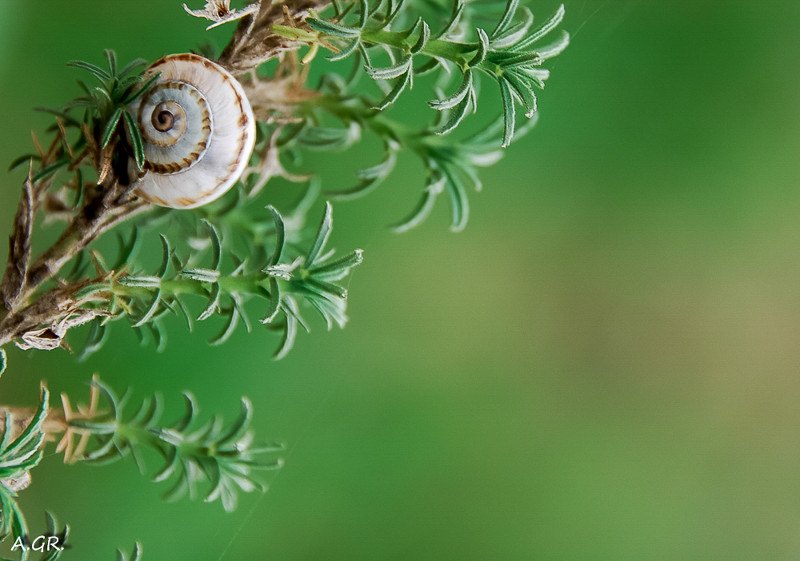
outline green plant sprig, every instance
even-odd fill
[[[266,487],[256,476],[257,472],[279,469],[283,462],[274,456],[285,448],[279,443],[255,444],[251,426],[253,412],[250,400],[242,398],[240,415],[226,427],[220,418],[212,417],[202,424],[197,423],[198,404],[190,393],[184,393],[185,411],[174,423],[164,425],[160,419],[164,410],[159,394],[144,399],[132,414],[127,410],[132,401],[130,389],[121,397],[95,376],[89,402],[73,410],[68,396],[62,395],[62,410],[49,408],[49,392],[42,385],[40,402],[37,409],[2,407],[3,420],[0,426],[0,541],[28,539],[29,531],[25,516],[17,500],[18,492],[28,486],[31,472],[42,460],[46,443],[61,434],[55,451],[63,453],[65,462],[79,462],[102,465],[131,456],[141,471],[145,472],[144,453],[148,448],[158,453],[164,464],[151,476],[154,482],[173,481],[173,485],[165,494],[165,499],[174,500],[186,495],[195,499],[200,483],[209,486],[202,498],[207,502],[220,500],[226,512],[235,509],[239,492],[265,491]],[[59,537],[59,544],[65,544],[69,531],[68,525],[57,533],[55,519],[46,512],[48,535]],[[53,548],[41,557],[41,561],[55,561],[61,552]],[[31,547],[20,548],[20,561],[29,559]],[[142,549],[137,542],[131,560],[140,559]],[[100,402],[100,397],[104,399],[105,409]]]
[[[196,427],[197,406],[192,394],[184,393],[186,411],[173,425],[159,425],[163,405],[158,395],[143,400],[134,415],[126,416],[125,409],[131,399],[128,391],[121,398],[108,386],[96,379],[93,384],[99,391],[109,408],[108,412],[89,419],[76,418],[67,420],[68,429],[74,433],[89,434],[96,442],[80,455],[68,459],[99,465],[115,462],[130,454],[142,473],[145,469],[142,452],[145,448],[154,449],[162,458],[165,464],[151,477],[155,483],[174,479],[174,484],[164,495],[165,499],[174,500],[188,494],[191,499],[196,496],[198,483],[206,482],[209,488],[204,497],[205,503],[220,499],[226,512],[235,509],[238,492],[264,491],[266,487],[254,477],[254,471],[279,469],[283,463],[281,459],[257,460],[257,456],[283,451],[281,444],[254,445],[252,433],[249,429],[252,418],[252,406],[246,398],[242,399],[241,415],[226,429],[219,418],[213,417],[201,425]]]
[[[440,194],[445,193],[450,202],[452,231],[460,231],[465,227],[469,216],[469,190],[481,190],[478,168],[492,165],[502,158],[504,152],[500,147],[503,130],[503,121],[494,121],[482,130],[459,140],[439,135],[430,129],[419,130],[372,108],[368,99],[360,95],[348,95],[346,84],[327,75],[318,97],[309,100],[303,108],[304,120],[288,128],[279,144],[284,151],[295,149],[319,150],[322,146],[333,145],[340,150],[351,146],[350,138],[360,138],[365,131],[383,140],[383,159],[376,164],[356,171],[357,183],[346,188],[326,191],[326,196],[333,200],[349,200],[369,194],[390,175],[394,168],[398,153],[406,149],[420,159],[427,173],[420,201],[405,218],[392,225],[394,231],[403,232],[419,225],[427,218]],[[331,115],[342,125],[338,127],[318,125],[324,120],[320,113]],[[518,137],[525,134],[536,122],[536,115],[517,130]]]
[[[275,247],[268,256],[262,249],[243,258],[231,252],[230,259],[236,264],[232,271],[223,274],[224,241],[217,228],[208,221],[204,221],[211,250],[211,261],[206,267],[195,266],[190,259],[179,259],[162,234],[162,264],[154,275],[130,274],[125,269],[104,271],[101,279],[85,286],[76,293],[76,299],[85,302],[86,310],[101,310],[102,316],[96,319],[85,346],[82,358],[100,348],[105,341],[107,324],[127,316],[135,330],[149,329],[159,346],[165,342],[162,320],[169,313],[182,314],[190,330],[195,321],[204,321],[215,315],[225,317],[225,324],[221,332],[209,341],[213,345],[225,343],[241,321],[250,330],[251,322],[243,304],[250,298],[268,301],[260,323],[282,332],[281,342],[275,353],[276,358],[283,358],[293,346],[298,327],[309,328],[300,311],[299,301],[306,302],[321,314],[329,329],[335,324],[343,328],[347,320],[346,311],[347,291],[334,282],[344,279],[362,260],[361,249],[335,260],[332,252],[324,252],[333,224],[331,205],[327,204],[322,221],[308,251],[303,255],[295,254],[286,244],[286,231],[283,219],[276,209],[268,207]],[[182,298],[186,295],[200,296],[207,301],[203,309],[198,315],[190,313]],[[128,263],[137,243],[135,239],[126,245],[119,259],[120,263]]]
[[[28,486],[31,477],[30,473],[42,460],[46,436],[46,425],[49,411],[49,394],[46,387],[42,386],[39,405],[17,436],[13,436],[17,430],[13,412],[5,409],[0,438],[0,541],[21,539],[24,541],[29,539],[28,524],[24,514],[17,501],[18,492]],[[55,519],[50,513],[46,512],[47,536],[58,537],[58,544],[65,544],[69,533],[69,526],[65,525],[59,533]],[[40,557],[40,561],[56,561],[64,550],[60,548],[47,549]],[[20,561],[25,561],[30,558],[30,543],[23,543],[23,547],[19,548]],[[23,417],[17,421],[26,422]]]
[[[14,422],[11,412],[5,411],[0,439],[0,542],[10,537],[14,538],[29,535],[25,518],[17,502],[17,490],[14,483],[30,479],[30,471],[39,464],[42,458],[45,433],[43,426],[48,413],[49,395],[46,387],[42,386],[39,406],[23,430],[14,438]],[[27,552],[23,550],[22,555],[23,560],[27,558]]]
[[[68,102],[58,109],[43,107],[37,109],[53,114],[58,118],[57,137],[53,145],[59,149],[54,156],[37,153],[26,154],[12,161],[9,170],[27,161],[32,160],[42,162],[42,167],[31,177],[34,184],[50,177],[63,168],[75,169],[89,153],[86,146],[91,143],[101,154],[120,140],[129,145],[138,170],[143,170],[144,156],[142,138],[134,117],[127,106],[145,93],[157,78],[158,73],[146,78],[141,74],[141,67],[147,63],[144,59],[136,59],[118,70],[115,52],[106,48],[104,52],[107,63],[107,70],[87,61],[77,60],[69,62],[68,66],[88,71],[98,84],[91,86],[81,80],[76,81],[85,94]],[[109,149],[105,161],[94,162],[99,175],[107,174],[115,151]],[[78,129],[79,135],[73,143],[69,144],[66,131],[71,128]],[[82,191],[82,176],[78,176],[77,190],[79,198]],[[79,119],[72,114],[75,109],[83,109],[83,116]]]
[[[336,61],[352,56],[357,58],[350,80],[333,72],[324,74],[317,90],[319,94],[302,102],[297,110],[303,121],[286,127],[276,144],[284,152],[295,150],[344,150],[359,141],[366,131],[382,140],[383,160],[356,171],[357,181],[354,186],[325,191],[332,200],[349,200],[370,193],[392,173],[400,151],[407,150],[419,157],[425,167],[426,179],[420,201],[405,218],[391,226],[395,231],[402,232],[421,224],[430,213],[441,194],[446,193],[451,207],[451,229],[458,232],[465,227],[469,216],[469,191],[482,189],[477,168],[495,164],[502,156],[502,148],[529,130],[537,120],[535,89],[543,87],[549,73],[540,64],[565,50],[570,37],[565,32],[554,42],[534,50],[535,46],[555,30],[564,18],[563,6],[544,24],[533,30],[533,15],[516,0],[509,0],[501,17],[490,32],[475,27],[478,41],[469,42],[452,38],[469,29],[470,6],[458,0],[441,30],[436,35],[422,18],[403,29],[404,2],[378,2],[371,6],[364,0],[346,2],[333,2],[333,16],[305,18],[310,29],[277,29],[278,33],[290,34],[296,40],[340,49],[329,59]],[[428,104],[439,112],[432,127],[421,129],[391,116],[386,110],[413,81],[413,77],[436,69],[453,71],[462,78],[454,93],[447,95],[437,88],[437,97]],[[457,140],[442,136],[456,129],[468,114],[476,112],[480,75],[487,75],[499,85],[504,116],[471,136]],[[383,101],[377,104],[357,88],[355,83],[361,63],[377,82],[394,82]],[[372,51],[389,52],[391,67],[377,68],[373,62]],[[516,126],[515,103],[525,108],[528,119],[522,126]]]
[[[67,111],[74,107],[85,107],[88,119],[94,128],[102,130],[100,146],[104,150],[116,134],[123,138],[126,132],[131,143],[137,168],[142,171],[144,162],[143,141],[135,119],[128,109],[129,104],[145,93],[158,77],[158,72],[146,79],[134,72],[147,62],[143,59],[137,59],[128,64],[118,72],[115,52],[107,49],[104,53],[108,63],[108,71],[86,61],[72,61],[67,65],[86,70],[96,78],[100,85],[91,88],[81,81],[78,82],[87,95],[77,98],[63,107],[61,111]],[[118,130],[121,122],[124,130]]]
[[[391,90],[374,106],[381,111],[393,104],[404,90],[413,86],[414,75],[429,72],[437,67],[459,70],[462,75],[461,83],[454,94],[430,101],[429,105],[436,110],[449,112],[447,120],[435,130],[437,134],[447,134],[456,128],[469,113],[477,109],[476,71],[495,79],[500,88],[504,117],[503,147],[508,146],[514,137],[515,121],[515,103],[524,106],[528,119],[537,111],[535,89],[542,89],[550,73],[540,67],[545,61],[561,53],[568,46],[569,36],[565,31],[555,42],[534,50],[534,45],[551,33],[563,21],[564,9],[563,4],[550,19],[534,31],[530,31],[534,18],[527,8],[519,10],[519,0],[509,0],[501,19],[491,33],[476,27],[477,40],[467,43],[448,39],[449,34],[458,27],[464,11],[464,0],[457,0],[450,19],[438,35],[432,36],[430,26],[420,17],[410,28],[400,31],[390,29],[407,2],[401,0],[396,4],[391,0],[387,3],[385,12],[378,13],[379,6],[371,10],[366,0],[361,0],[350,19],[357,19],[350,26],[332,20],[345,19],[339,7],[331,20],[314,17],[306,18],[306,22],[316,33],[316,40],[339,45],[341,50],[330,58],[338,61],[358,52],[366,66],[367,73],[375,80],[394,80]],[[373,66],[367,48],[387,48],[396,53],[391,66],[380,68]],[[516,21],[519,12],[523,12],[521,21]]]

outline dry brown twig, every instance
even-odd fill
[[[320,11],[331,2],[324,0],[292,0],[290,4],[269,0],[261,0],[250,5],[259,4],[258,11],[253,15],[241,19],[231,40],[217,61],[237,76],[251,71],[264,62],[277,57],[288,51],[296,50],[301,44],[278,35],[272,31],[272,26],[278,24],[299,28],[310,11]],[[216,3],[227,3],[217,0]]]

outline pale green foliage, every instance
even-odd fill
[[[468,114],[477,110],[476,72],[481,72],[497,81],[500,87],[504,109],[504,130],[502,146],[509,146],[514,135],[515,119],[514,102],[522,104],[529,119],[537,109],[534,90],[543,88],[550,72],[540,68],[545,61],[561,53],[568,44],[569,36],[565,32],[553,43],[534,48],[537,43],[557,27],[564,17],[563,4],[549,21],[531,32],[534,17],[528,8],[519,9],[519,0],[509,0],[505,10],[493,31],[489,33],[479,27],[475,28],[475,41],[453,40],[463,22],[465,11],[465,0],[457,0],[450,18],[436,35],[432,35],[430,25],[419,16],[408,29],[398,22],[407,4],[406,0],[395,1],[381,2],[371,8],[366,0],[360,0],[357,7],[352,2],[344,9],[339,1],[334,3],[334,21],[317,18],[307,18],[307,23],[324,39],[338,46],[341,51],[330,58],[337,62],[357,52],[361,57],[366,71],[374,80],[394,80],[391,89],[375,107],[381,111],[393,104],[404,90],[412,88],[414,76],[442,69],[462,73],[461,84],[452,95],[428,102],[435,110],[450,112],[447,120],[435,130],[436,134],[446,134],[454,130]],[[368,49],[382,46],[393,54],[390,67],[377,67],[373,65]],[[352,19],[351,26],[341,23]]]
[[[90,86],[79,79],[78,83],[85,95],[69,102],[57,109],[42,107],[38,109],[56,115],[63,130],[80,129],[85,126],[98,135],[100,148],[104,149],[121,134],[129,139],[138,169],[142,169],[144,158],[142,139],[134,118],[127,107],[144,93],[158,77],[158,73],[145,81],[139,72],[147,62],[143,59],[136,59],[118,71],[115,52],[107,49],[104,53],[107,61],[108,70],[86,61],[70,61],[68,65],[89,72],[99,85]],[[52,162],[46,162],[31,179],[36,183],[67,167],[73,168],[79,161],[77,157],[86,146],[86,137],[82,133],[69,148],[62,151],[59,157]],[[40,154],[33,153],[23,155],[12,162],[11,169],[30,160],[43,161]],[[73,113],[75,109],[84,109],[83,119],[74,118]],[[76,207],[80,204],[81,189],[76,189],[78,196]]]
[[[94,324],[81,356],[84,357],[100,348],[107,338],[107,326],[113,321],[127,317],[138,334],[151,333],[159,349],[166,342],[163,318],[172,312],[181,315],[189,328],[216,315],[225,318],[222,330],[209,341],[213,346],[226,342],[241,322],[249,332],[252,324],[244,303],[249,299],[266,301],[260,312],[261,323],[281,334],[281,341],[275,353],[276,359],[285,356],[294,343],[298,325],[309,330],[300,310],[300,302],[306,302],[321,314],[329,329],[335,324],[343,328],[347,320],[345,311],[347,291],[335,283],[345,277],[362,259],[361,249],[336,259],[334,252],[324,252],[333,224],[331,205],[326,205],[323,220],[306,254],[301,253],[294,244],[287,244],[287,233],[283,218],[275,208],[270,207],[259,217],[251,215],[246,227],[266,232],[275,240],[273,248],[246,246],[238,250],[224,245],[224,237],[208,219],[199,219],[205,235],[190,233],[194,246],[185,248],[183,257],[175,251],[165,236],[161,234],[162,258],[160,268],[150,275],[136,270],[135,257],[140,242],[139,229],[133,230],[130,240],[122,240],[117,266],[103,270],[102,280],[85,286],[76,296],[104,312],[103,317]],[[200,312],[190,312],[186,297],[192,295],[206,300]],[[225,217],[234,211],[235,205],[216,214],[215,220],[226,227]],[[289,238],[297,239],[300,232],[289,232]],[[222,263],[229,261],[232,265],[226,270]]]
[[[184,393],[185,411],[174,423],[165,425],[160,421],[163,410],[162,401],[158,395],[143,400],[133,415],[124,412],[131,399],[128,391],[121,398],[104,383],[97,380],[93,382],[105,400],[108,410],[90,419],[78,419],[67,421],[70,430],[91,435],[93,441],[81,455],[72,460],[101,465],[117,461],[130,454],[141,471],[145,471],[143,449],[152,448],[163,458],[163,465],[151,478],[156,482],[173,481],[172,487],[163,495],[167,499],[176,499],[187,494],[192,498],[196,497],[198,483],[207,482],[208,488],[204,495],[205,502],[220,500],[227,511],[234,510],[238,492],[264,491],[265,487],[254,475],[254,471],[278,469],[282,464],[280,459],[259,460],[258,456],[284,450],[280,444],[254,445],[250,425],[252,418],[252,406],[248,398],[242,398],[240,416],[226,428],[220,418],[212,417],[198,427],[196,420],[197,406],[193,395]]]
[[[256,472],[279,469],[283,462],[274,455],[284,449],[280,443],[256,444],[250,429],[253,411],[249,399],[242,398],[241,411],[237,418],[226,426],[220,417],[212,417],[202,424],[197,423],[197,405],[191,393],[184,393],[185,411],[175,422],[168,424],[161,423],[162,399],[157,395],[144,399],[132,414],[125,412],[132,399],[128,390],[121,398],[98,378],[92,382],[94,391],[104,398],[105,408],[99,407],[94,397],[88,410],[80,407],[80,415],[66,409],[57,422],[63,434],[57,450],[62,451],[68,461],[102,465],[132,456],[141,471],[145,470],[143,454],[146,449],[154,450],[162,459],[162,466],[151,476],[154,482],[172,481],[172,485],[164,494],[165,499],[176,499],[187,494],[192,498],[196,497],[199,485],[205,484],[204,502],[220,501],[227,512],[235,509],[239,492],[264,491],[266,487],[256,476]],[[13,481],[26,477],[42,458],[46,436],[43,425],[48,417],[48,391],[42,387],[42,399],[32,417],[20,434],[13,438],[13,417],[6,413],[0,437],[0,541],[29,536],[28,525],[18,503]],[[69,532],[68,526],[56,535],[56,521],[47,513],[48,535],[59,536],[61,545],[65,543]],[[55,561],[60,552],[54,549],[42,556],[42,561]],[[130,560],[139,559],[141,552],[138,542]],[[20,549],[21,560],[28,559],[31,549]],[[76,438],[83,441],[77,450],[73,448]]]
[[[28,535],[26,522],[17,502],[17,491],[13,488],[12,481],[30,477],[29,473],[41,460],[45,434],[42,427],[48,411],[49,392],[42,386],[40,403],[33,416],[19,435],[13,438],[14,428],[13,416],[9,413],[5,413],[0,440],[0,541],[13,537]],[[22,553],[22,559],[26,558],[28,554]]]
[[[412,1],[379,0],[371,5],[366,0],[334,1],[329,15],[307,18],[309,32],[275,26],[277,32],[317,48],[320,44],[336,51],[328,59],[335,63],[351,58],[355,60],[348,79],[339,71],[325,72],[317,90],[320,95],[307,100],[299,113],[304,119],[300,124],[275,129],[280,135],[277,144],[285,151],[308,149],[344,150],[360,140],[363,132],[379,136],[385,153],[382,162],[357,171],[358,183],[353,187],[326,192],[334,200],[346,200],[368,194],[391,174],[399,152],[407,150],[419,157],[426,169],[426,181],[420,201],[406,218],[394,225],[394,231],[403,232],[424,222],[440,193],[447,193],[451,209],[451,230],[463,230],[469,217],[468,190],[482,187],[476,168],[495,164],[502,156],[502,150],[531,127],[537,118],[536,89],[542,89],[550,73],[540,65],[565,50],[570,39],[566,31],[546,43],[565,15],[563,6],[546,22],[534,29],[532,13],[516,0],[509,0],[490,32],[470,23],[477,5],[457,0],[450,15],[434,24],[437,14],[427,19],[417,16],[418,6]],[[443,88],[453,81],[449,96],[436,87],[436,97],[428,105],[439,113],[432,127],[415,128],[405,120],[392,119],[390,110],[402,93],[412,88],[416,77],[436,73]],[[478,91],[482,76],[498,84],[503,117],[468,138],[445,138],[478,109]],[[381,87],[383,95],[377,100],[357,81],[365,73]],[[528,122],[517,127],[515,105],[522,105]]]

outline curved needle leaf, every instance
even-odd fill
[[[197,317],[197,321],[204,321],[210,317],[218,310],[221,291],[220,283],[216,282],[212,284],[211,292],[207,306],[201,314]]]
[[[465,96],[459,104],[455,108],[451,110],[449,117],[446,123],[434,132],[439,135],[444,135],[449,133],[458,126],[468,113],[471,106],[471,96]]]
[[[451,96],[443,99],[430,101],[428,102],[431,107],[437,110],[449,109],[458,105],[473,88],[473,74],[472,69],[469,69],[464,73],[462,83],[458,90]]]
[[[330,202],[326,202],[324,215],[313,244],[306,257],[304,266],[308,268],[312,267],[314,263],[324,248],[330,235],[332,227],[332,207]]]
[[[215,226],[211,224],[207,219],[201,219],[209,232],[209,235],[212,246],[212,263],[210,269],[213,270],[219,270],[221,262],[221,257],[222,253],[221,248],[221,240],[218,232]]]
[[[281,299],[279,286],[275,277],[270,277],[270,288],[269,295],[270,305],[264,318],[260,320],[262,324],[269,324],[274,320],[280,310]]]
[[[477,52],[473,58],[469,61],[468,66],[473,67],[479,65],[485,60],[489,47],[489,39],[485,31],[480,28],[476,28],[479,41],[477,47]]]
[[[504,127],[503,140],[501,146],[506,147],[510,144],[513,138],[515,123],[515,109],[508,81],[502,77],[497,81],[500,87],[502,100],[504,111]]]
[[[425,189],[422,197],[416,208],[410,213],[408,217],[397,223],[391,227],[392,231],[399,233],[405,232],[419,225],[428,217],[432,210],[437,196],[443,192],[445,185],[445,178],[441,178],[433,183],[429,184]]]
[[[278,264],[282,256],[285,243],[285,228],[283,220],[280,214],[274,206],[270,205],[266,208],[271,212],[275,227],[275,249],[271,257],[269,258],[268,263],[271,266]]]
[[[232,306],[228,315],[228,320],[222,332],[218,335],[210,340],[209,343],[213,346],[217,346],[227,341],[233,333],[238,324],[240,314],[239,310],[236,306]]]
[[[363,29],[366,25],[370,14],[367,0],[360,0],[359,5],[359,17],[358,28]]]
[[[341,49],[339,53],[335,53],[328,57],[328,60],[334,62],[338,61],[343,60],[348,57],[356,51],[360,45],[360,38],[356,38],[347,46]]]
[[[159,305],[161,301],[161,290],[160,287],[157,291],[149,308],[143,316],[136,322],[131,327],[139,327],[149,322],[157,312]]]
[[[93,75],[99,80],[104,83],[111,79],[111,75],[100,67],[85,61],[75,60],[67,63],[67,66],[78,68],[89,71]]]
[[[427,44],[427,43],[430,38],[430,29],[427,23],[423,19],[420,35],[416,43],[411,47],[410,51],[412,54],[416,54],[423,50]]]
[[[126,108],[123,112],[123,116],[127,131],[133,144],[134,156],[137,168],[141,171],[144,165],[144,151],[142,137],[135,120],[129,111]]]
[[[456,0],[451,17],[445,28],[440,33],[435,36],[435,39],[444,39],[456,29],[464,12],[465,2],[464,0]]]
[[[222,446],[234,443],[243,437],[251,422],[253,410],[252,403],[246,397],[242,397],[241,402],[241,411],[239,417],[232,424],[228,432],[217,441],[218,446]]]
[[[116,60],[116,52],[110,49],[105,49],[104,54],[107,60],[109,68],[110,74],[112,77],[117,75],[116,69],[117,65]]]
[[[514,46],[514,50],[524,50],[548,34],[561,23],[565,14],[565,9],[563,4],[561,4],[554,15],[543,25],[527,37],[515,45]]]
[[[171,257],[171,252],[169,243],[167,239],[163,234],[159,234],[162,244],[162,262],[158,270],[156,275],[163,280],[165,277],[168,270]]]
[[[410,68],[403,77],[398,79],[395,83],[392,89],[380,103],[374,108],[380,111],[382,111],[392,104],[398,99],[400,95],[407,87],[411,89],[413,85],[413,73]]]
[[[519,0],[509,0],[506,6],[506,8],[501,18],[493,32],[491,33],[491,37],[495,38],[503,35],[511,23],[519,4]]]
[[[106,126],[102,139],[101,147],[106,148],[110,141],[115,131],[123,112],[123,107],[118,107],[112,115]]]
[[[408,73],[411,67],[412,61],[412,57],[408,56],[393,66],[382,68],[373,68],[365,65],[365,69],[372,78],[378,80],[378,79],[387,80],[396,78]]]
[[[305,21],[312,29],[325,34],[345,38],[360,37],[361,31],[353,28],[340,25],[317,18],[306,18]]]
[[[172,430],[179,432],[183,432],[188,428],[195,416],[197,409],[196,401],[193,394],[184,391],[183,395],[186,407],[186,411],[182,417],[172,425]]]

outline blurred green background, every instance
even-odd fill
[[[130,330],[116,324],[110,344],[82,365],[65,352],[10,354],[10,366],[0,385],[2,403],[33,403],[40,378],[53,390],[81,398],[94,371],[119,391],[130,385],[139,397],[159,390],[176,409],[182,389],[194,391],[203,413],[235,416],[241,394],[253,399],[259,436],[287,442],[286,464],[265,496],[245,495],[235,513],[225,515],[219,504],[159,501],[165,486],[148,483],[129,460],[106,468],[62,465],[56,455],[47,457],[20,498],[34,528],[42,529],[45,508],[73,527],[68,559],[112,559],[115,547],[130,551],[136,538],[144,543],[145,559],[416,560],[552,560],[799,559],[800,555],[800,156],[800,4],[796,2],[567,1],[564,27],[574,35],[570,49],[549,64],[553,76],[540,97],[540,122],[528,136],[510,148],[501,164],[483,171],[485,190],[471,197],[473,212],[466,232],[449,234],[445,204],[415,232],[393,236],[384,228],[413,208],[422,174],[413,158],[402,159],[398,174],[366,199],[335,205],[334,245],[342,251],[363,246],[366,260],[350,280],[349,326],[327,334],[318,320],[285,361],[272,362],[273,335],[242,332],[221,349],[205,344],[218,325],[189,335],[176,319],[165,353],[139,346]],[[102,61],[102,48],[115,48],[121,61],[190,50],[206,38],[203,23],[184,15],[179,2],[153,0],[1,2],[0,9],[1,153],[5,162],[30,149],[30,129],[42,132],[51,120],[31,108],[58,105],[78,94],[71,59]],[[0,226],[8,232],[23,176],[20,171],[2,175]],[[556,1],[528,2],[540,21],[556,9]],[[356,151],[339,159],[344,176],[363,163]],[[223,45],[230,29],[209,33],[213,43]]]

